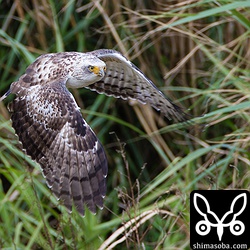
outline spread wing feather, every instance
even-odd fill
[[[106,75],[99,81],[86,87],[92,90],[119,98],[137,100],[143,103],[148,103],[169,119],[173,118],[179,121],[186,121],[188,116],[181,108],[171,102],[138,68],[117,51],[104,49],[86,53],[69,52],[43,55],[28,67],[24,75],[20,77],[18,81],[12,83],[10,89],[0,100],[1,101],[10,93],[16,94],[16,98],[9,106],[12,113],[13,126],[28,155],[40,164],[48,185],[56,196],[71,211],[74,204],[80,214],[84,215],[84,203],[95,214],[97,205],[102,208],[106,189],[107,162],[104,150],[96,136],[82,116],[73,97],[66,87],[66,82],[71,75],[72,87],[84,87],[88,84],[86,72],[82,69],[91,61],[95,63],[101,60],[106,63]]]
[[[105,62],[107,67],[106,75],[99,81],[95,83],[88,86],[89,89],[108,95],[127,100],[128,99],[134,99],[139,101],[144,104],[148,103],[157,110],[170,120],[173,118],[178,121],[182,122],[188,120],[188,115],[179,107],[173,103],[154,85],[152,81],[145,76],[137,67],[118,52],[113,50],[108,50],[102,49],[91,52],[89,52],[93,54],[97,57]]]
[[[12,118],[13,126],[28,155],[40,164],[48,185],[57,198],[61,200],[66,207],[71,211],[73,203],[79,212],[84,216],[84,203],[94,214],[96,211],[96,206],[103,207],[103,198],[106,192],[106,184],[105,180],[107,173],[107,162],[104,150],[94,133],[82,117],[78,107],[72,95],[66,88],[64,83],[60,81],[55,81],[49,85],[30,87],[23,91],[22,96],[17,96],[13,102],[9,106],[12,113]]]

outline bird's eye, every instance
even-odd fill
[[[107,68],[105,67],[103,67],[104,72],[106,72]]]
[[[90,65],[89,67],[88,65],[88,69],[91,71],[93,71],[95,67]]]

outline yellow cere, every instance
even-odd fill
[[[89,70],[98,75],[100,72],[100,67],[96,66],[89,66]]]

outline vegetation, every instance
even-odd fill
[[[249,86],[250,76],[250,2],[230,0],[153,1],[111,0],[95,1],[75,0],[67,1],[39,0],[40,1],[0,1],[0,92],[2,96],[11,83],[24,73],[26,67],[38,56],[44,53],[64,51],[89,51],[101,48],[111,48],[120,51],[131,60],[171,99],[186,109],[193,118],[192,122],[182,124],[170,123],[150,107],[133,102],[126,102],[82,89],[73,92],[85,118],[95,131],[104,146],[109,161],[108,188],[104,209],[93,215],[87,210],[84,219],[74,211],[69,215],[53,196],[47,187],[38,166],[23,153],[12,128],[6,106],[14,96],[8,97],[0,107],[0,249],[7,249],[189,249],[189,198],[191,190],[200,189],[249,189],[250,141],[250,90]]]

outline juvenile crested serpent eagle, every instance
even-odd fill
[[[186,120],[187,116],[181,109],[164,96],[150,80],[133,64],[117,51],[101,49],[86,53],[68,52],[45,54],[37,58],[26,70],[25,74],[20,77],[18,81],[12,83],[9,90],[0,100],[5,99],[8,94],[12,93],[16,95],[15,99],[9,106],[13,126],[27,154],[40,165],[48,185],[57,198],[71,211],[73,203],[80,214],[84,216],[84,204],[88,207],[91,212],[96,213],[96,206],[103,208],[103,199],[106,193],[106,178],[108,170],[107,161],[103,147],[90,127],[83,118],[73,96],[66,88],[86,88],[118,98],[127,99],[133,99],[149,104],[169,119],[174,119],[181,122]]]

